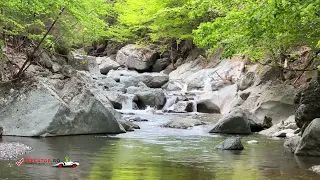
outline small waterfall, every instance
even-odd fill
[[[182,91],[184,93],[188,92],[188,84],[186,82],[183,86]]]
[[[191,101],[193,105],[193,112],[197,112],[197,102],[198,101],[194,100],[192,101]]]
[[[206,81],[204,83],[204,91],[207,92],[211,92],[212,91],[211,78],[210,78],[206,79]]]
[[[123,96],[125,97],[122,103],[122,110],[132,110],[133,108],[133,103],[134,95],[130,95],[126,94]]]
[[[171,97],[169,97],[166,103],[163,108],[163,110],[169,110],[170,107],[175,104],[178,100],[179,99],[175,96]]]

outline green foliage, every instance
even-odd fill
[[[197,30],[194,30],[195,38],[195,42],[198,46],[208,48],[212,51],[220,47],[225,47],[225,51],[224,56],[229,57],[236,54],[248,54],[251,58],[256,59],[263,57],[266,53],[273,57],[278,57],[281,53],[285,53],[292,48],[305,45],[315,48],[318,43],[320,35],[320,20],[319,16],[320,0],[307,0],[303,1],[297,0],[252,0],[242,1],[240,5],[238,0],[228,0],[226,4],[216,8],[224,12],[225,16],[217,18],[213,21],[201,24]]]
[[[0,0],[1,7],[0,8],[0,30],[7,35],[21,35],[26,36],[36,41],[39,41],[47,31],[50,26],[58,16],[63,7],[64,11],[60,17],[56,25],[44,43],[44,46],[49,46],[56,44],[55,39],[58,37],[69,37],[68,41],[74,43],[86,41],[93,41],[99,39],[106,34],[106,29],[107,25],[103,18],[107,15],[107,10],[110,5],[103,0],[23,0],[25,1],[17,0]]]

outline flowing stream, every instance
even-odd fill
[[[154,115],[145,111],[135,111],[143,118],[149,119],[149,122],[136,122],[142,128],[133,132],[116,135],[91,135],[42,138],[3,137],[3,141],[21,141],[35,149],[22,157],[29,158],[50,158],[63,160],[65,156],[69,156],[71,160],[79,161],[80,165],[76,168],[55,168],[47,164],[23,164],[19,167],[12,161],[0,161],[0,179],[28,179],[32,180],[43,179],[78,179],[91,180],[110,179],[129,180],[133,179],[142,180],[209,180],[268,180],[272,179],[287,180],[296,180],[319,179],[319,175],[307,170],[312,166],[320,163],[320,158],[295,157],[290,153],[285,152],[282,139],[270,139],[256,135],[244,136],[242,140],[246,150],[240,151],[220,151],[213,148],[226,137],[207,133],[211,126],[199,126],[185,130],[162,128],[158,126],[168,121],[188,114],[179,115],[175,114]],[[218,117],[211,115],[203,115],[202,118],[207,121],[217,121]],[[259,140],[259,144],[252,145],[246,144],[247,140]]]

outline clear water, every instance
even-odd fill
[[[270,139],[256,135],[243,137],[242,141],[245,147],[244,151],[219,151],[214,148],[224,137],[207,133],[211,126],[195,127],[191,129],[184,130],[160,128],[159,125],[178,116],[172,115],[168,116],[152,115],[140,115],[152,121],[136,123],[142,128],[133,132],[112,136],[106,135],[71,136],[65,137],[41,138],[2,137],[4,141],[20,141],[34,148],[32,152],[23,156],[27,158],[42,158],[63,159],[68,155],[72,160],[81,162],[77,168],[54,168],[49,165],[22,164],[19,168],[14,161],[0,161],[0,179],[28,179],[32,180],[53,179],[70,180],[74,179],[93,180],[105,180],[109,179],[120,180],[239,180],[299,180],[320,179],[320,176],[308,170],[311,166],[320,164],[320,158],[295,157],[283,149],[283,140]],[[253,145],[245,144],[249,140],[259,140],[259,144]]]

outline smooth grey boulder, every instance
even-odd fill
[[[4,129],[3,135],[22,136],[53,136],[70,135],[87,134],[108,133],[112,134],[126,132],[117,120],[117,113],[108,99],[97,89],[87,87],[85,80],[82,80],[80,76],[74,76],[74,77],[65,81],[61,90],[53,88],[47,79],[40,79],[27,88],[20,92],[20,94],[8,101],[5,106],[0,108],[0,122]]]
[[[295,116],[295,120],[297,124],[298,127],[302,129],[302,133],[304,130],[309,124],[312,121],[316,118],[320,118],[320,85],[318,81],[312,80],[305,89],[303,89],[295,95],[294,102]]]
[[[183,119],[172,120],[162,125],[161,127],[169,128],[182,129],[187,129],[192,127],[201,125],[205,125],[205,123],[201,121],[196,119],[185,118]]]
[[[96,61],[99,67],[101,75],[102,74],[106,74],[111,70],[115,70],[119,68],[120,66],[120,64],[116,62],[109,57],[98,57],[97,56]]]
[[[83,55],[79,54],[76,53],[78,52],[71,52],[68,59],[68,65],[70,65],[73,69],[81,71],[88,71],[94,73],[100,73],[100,71],[98,65],[96,61],[96,57],[92,56]]]
[[[155,51],[145,47],[140,47],[136,45],[132,44],[129,44],[119,50],[116,57],[116,61],[121,65],[126,65],[129,69],[133,69],[141,71],[145,71],[149,69],[153,64],[156,60],[159,54]]]
[[[122,109],[122,103],[124,102],[125,98],[126,97],[122,94],[118,92],[114,91],[104,91],[103,93],[108,99],[112,104],[115,109]]]
[[[295,155],[304,156],[320,156],[320,118],[317,118],[312,121],[305,130],[303,134],[299,144],[295,152]]]
[[[261,72],[258,77],[257,82],[256,80],[257,85],[259,85],[267,83],[269,81],[274,81],[281,80],[283,76],[282,73],[283,75],[283,73],[279,67],[276,67],[264,66],[263,70]]]
[[[213,128],[210,132],[210,133],[214,133],[233,134],[251,134],[252,132],[250,127],[250,123],[245,112],[241,109],[236,109],[232,111],[227,115],[221,118],[219,121]]]
[[[216,149],[225,150],[243,150],[244,148],[241,142],[241,139],[238,137],[234,137],[236,138],[229,138],[225,140],[215,147]]]

